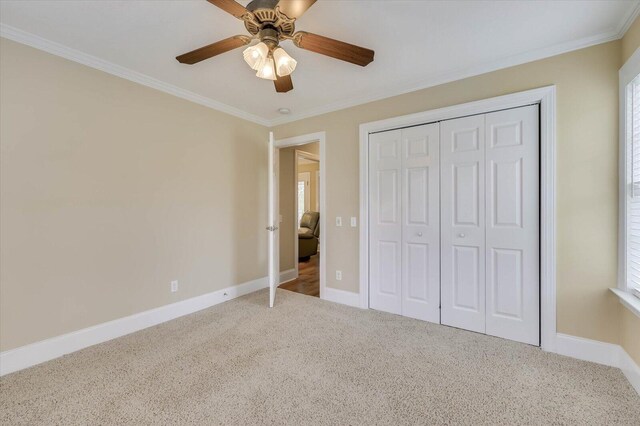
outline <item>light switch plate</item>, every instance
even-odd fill
[[[356,227],[357,225],[357,218],[355,217],[351,217],[350,222],[351,227]]]
[[[340,217],[336,217],[336,226],[341,227],[342,225],[342,218]]]

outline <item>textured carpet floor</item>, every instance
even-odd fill
[[[542,352],[536,348],[496,338],[373,311],[362,311],[279,289],[276,309],[267,309],[267,291],[261,291],[161,325],[96,346],[0,379],[0,424],[335,424],[344,425],[367,424],[567,424],[592,425],[640,424],[640,399],[619,370]]]

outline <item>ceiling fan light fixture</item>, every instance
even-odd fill
[[[297,65],[297,61],[295,60],[282,49],[283,48],[277,47],[273,52],[273,57],[275,61],[276,71],[278,76],[286,76],[291,74],[295,69]]]
[[[242,21],[249,35],[235,35],[177,56],[176,60],[183,64],[192,65],[238,48],[243,47],[243,57],[251,69],[255,70],[257,77],[273,81],[277,93],[286,93],[294,89],[290,74],[296,69],[297,62],[278,46],[284,41],[292,41],[295,47],[364,67],[373,61],[375,52],[373,50],[305,31],[296,31],[297,19],[308,9],[315,4],[317,0],[231,0],[206,0],[211,4]]]
[[[262,64],[256,75],[258,77],[264,79],[271,80],[275,80],[277,79],[274,65],[274,61],[272,57],[268,57]]]
[[[253,69],[257,71],[260,70],[268,56],[269,48],[263,41],[257,44],[249,47],[243,51],[243,56],[246,63]]]

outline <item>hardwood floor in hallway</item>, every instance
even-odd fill
[[[319,297],[320,293],[319,288],[319,254],[311,256],[309,260],[305,262],[299,262],[299,271],[298,278],[289,282],[281,284],[279,288],[310,296]]]

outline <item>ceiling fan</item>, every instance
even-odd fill
[[[264,79],[273,80],[277,92],[284,93],[294,89],[290,75],[296,68],[297,62],[286,53],[279,45],[281,41],[292,40],[297,47],[362,66],[368,65],[374,58],[374,51],[326,37],[302,31],[295,32],[295,21],[317,1],[315,0],[253,0],[245,7],[233,0],[207,0],[207,1],[243,21],[250,36],[236,35],[181,55],[175,58],[181,63],[193,64],[248,44],[255,40],[260,42],[244,50],[243,57],[252,69],[257,71],[257,76]]]

